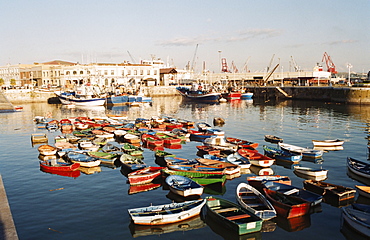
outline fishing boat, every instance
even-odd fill
[[[237,138],[231,137],[226,137],[226,141],[234,144],[239,146],[241,148],[247,148],[256,149],[259,145],[259,143],[252,142],[250,141]]]
[[[303,157],[313,158],[317,158],[322,157],[323,153],[323,151],[321,150],[317,150],[301,147],[289,144],[283,143],[278,143],[279,147],[283,150],[288,151],[299,154],[302,154]]]
[[[252,186],[261,192],[264,187],[264,182],[269,181],[273,181],[284,184],[291,185],[291,180],[288,176],[272,175],[265,175],[261,176],[251,176],[247,177],[247,180],[248,184]]]
[[[232,144],[234,143],[227,142],[225,136],[224,136],[215,135],[208,138],[204,139],[203,143],[205,146],[209,146],[222,151],[227,151],[236,152],[238,149],[238,145]]]
[[[342,146],[344,142],[344,140],[336,139],[332,139],[328,140],[312,140],[312,142],[315,148],[316,147],[327,147]]]
[[[218,102],[221,96],[221,93],[217,92],[211,92],[206,90],[200,89],[194,90],[196,89],[191,89],[187,87],[177,87],[176,89],[180,94],[183,98],[184,100],[200,102]]]
[[[191,179],[184,176],[178,175],[170,175],[166,177],[165,181],[166,183],[169,187],[172,192],[179,195],[184,197],[188,197],[194,195],[202,195],[204,188],[199,184]]]
[[[310,202],[301,198],[284,194],[270,189],[264,188],[263,190],[265,194],[266,197],[274,207],[276,211],[278,216],[285,218],[294,218],[296,217],[305,215],[309,213],[311,206]]]
[[[182,172],[185,172],[194,176],[204,176],[204,174],[210,174],[214,175],[215,174],[220,175],[224,175],[224,168],[216,168],[204,166],[200,166],[184,165],[173,164],[169,164],[167,167],[171,170]],[[177,175],[181,175],[183,174],[179,174]]]
[[[51,155],[55,155],[57,151],[57,148],[53,146],[46,144],[44,145],[40,145],[38,148],[39,153],[46,156]]]
[[[152,190],[159,188],[162,185],[159,183],[155,183],[151,182],[151,183],[136,185],[130,185],[128,192],[129,195]]]
[[[121,148],[123,151],[124,152],[132,156],[140,156],[143,154],[144,150],[141,148],[132,144],[128,143],[124,143]]]
[[[327,177],[328,170],[319,168],[313,168],[298,166],[299,165],[295,166],[294,167],[294,172],[302,174],[309,176],[310,176],[321,179],[326,179]]]
[[[330,199],[337,202],[350,199],[355,197],[356,191],[356,190],[352,188],[325,182],[321,181],[309,180],[305,180],[304,182],[303,180],[304,189],[315,193],[320,195],[324,197],[324,199]]]
[[[165,167],[153,167],[149,166],[132,172],[128,174],[128,178],[130,185],[134,185],[145,184],[152,182],[153,180],[161,175],[161,170]]]
[[[192,172],[180,171],[176,171],[165,168],[165,169],[162,170],[163,173],[167,175],[177,175],[184,176],[191,179],[192,180],[203,186],[207,185],[220,183],[221,185],[225,184],[226,179],[226,175],[214,174],[206,174],[200,175],[199,173],[195,174],[191,173]]]
[[[370,178],[370,164],[363,162],[359,160],[353,159],[355,158],[348,157],[347,160],[347,166],[349,170],[355,174],[365,178]]]
[[[70,151],[65,155],[68,160],[73,163],[79,163],[81,167],[96,167],[100,165],[101,161],[101,160],[90,156],[86,154],[75,151]]]
[[[222,223],[223,225],[234,233],[241,235],[257,232],[261,231],[262,225],[263,220],[251,212],[237,204],[232,202],[225,199],[220,198],[212,196],[209,196],[205,198],[207,200],[206,204],[207,210],[206,214],[213,219],[218,222]]]
[[[269,181],[264,183],[265,188],[276,191],[287,196],[287,195],[292,196],[303,199],[309,202],[311,206],[315,206],[321,203],[323,198],[321,195],[311,192],[302,188],[299,188],[294,186],[281,183],[273,182],[274,181]]]
[[[165,151],[158,150],[154,151],[155,158],[155,162],[159,165],[162,166],[166,166],[167,164],[166,160],[165,162],[165,157],[176,157],[176,155],[166,151]]]
[[[240,173],[240,166],[226,161],[221,161],[212,159],[200,158],[195,158],[196,161],[202,165],[213,167],[216,167],[225,168],[225,169],[224,173],[230,175]]]
[[[68,163],[55,160],[45,160],[39,162],[40,168],[47,171],[77,171],[80,166],[80,164],[78,163]]]
[[[143,162],[143,160],[134,156],[132,156],[128,154],[123,153],[120,157],[120,161],[122,165],[121,168],[121,169],[124,173],[128,173],[144,168],[148,166]]]
[[[277,143],[282,143],[283,141],[283,139],[277,136],[271,135],[266,135],[265,134],[264,139],[266,142]]]
[[[207,201],[204,199],[199,199],[201,200],[187,201],[179,203],[173,203],[161,205],[151,206],[131,209],[127,210],[132,220],[135,224],[146,225],[160,225],[173,223],[182,221],[193,217],[199,215],[202,208]]]
[[[282,150],[274,147],[263,145],[264,154],[269,157],[274,158],[277,160],[284,161],[292,162],[293,163],[297,163],[301,161],[302,159],[302,154],[298,154]]]
[[[48,138],[46,134],[42,133],[33,133],[35,134],[31,134],[31,140],[32,144],[43,143],[48,142]]]
[[[370,186],[365,186],[355,185],[355,187],[357,190],[360,196],[362,196],[370,199]]]
[[[253,150],[245,148],[241,148],[243,149],[238,149],[238,154],[248,159],[252,165],[260,167],[270,167],[275,161],[275,160],[258,152],[257,150]]]
[[[359,232],[363,235],[369,238],[370,236],[370,213],[368,212],[363,211],[355,209],[354,209],[352,205],[345,207],[342,208],[341,223],[345,222],[352,228]]]
[[[243,92],[245,93],[241,93],[241,99],[252,99],[253,97],[253,92]]]
[[[94,157],[98,159],[100,159],[102,164],[110,164],[108,165],[114,164],[117,159],[120,156],[116,153],[112,153],[114,152],[109,153],[97,151],[89,151],[86,153],[90,156]]]
[[[276,217],[276,212],[274,208],[270,202],[256,189],[250,185],[246,183],[241,183],[237,186],[236,191],[236,198],[239,204],[265,221],[273,218]]]
[[[96,97],[95,97],[91,95],[81,95],[76,93],[78,92],[70,92],[54,91],[55,95],[58,97],[62,104],[66,105],[71,104],[73,104],[77,106],[102,106],[106,103],[106,98]]]

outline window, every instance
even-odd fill
[[[143,75],[143,71],[144,72],[141,68],[140,73],[140,75]]]
[[[104,75],[108,75],[108,70],[104,70]]]
[[[80,75],[83,75],[83,71],[80,71]]]
[[[77,71],[73,71],[73,75],[77,75]]]
[[[111,75],[114,75],[114,70],[111,70]]]
[[[137,70],[134,70],[134,75],[137,75]]]
[[[150,70],[147,70],[147,75],[150,75]]]
[[[66,75],[70,75],[70,72],[68,71],[67,70]]]
[[[128,70],[128,75],[131,75],[131,70]]]
[[[157,75],[157,70],[154,70],[154,75]]]

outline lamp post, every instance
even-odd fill
[[[350,70],[353,66],[349,63],[347,64],[348,72],[348,86],[351,86],[351,82],[350,79],[351,81],[350,76]]]
[[[219,55],[219,67],[221,73],[221,52],[223,51],[220,50],[218,51]]]

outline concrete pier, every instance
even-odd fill
[[[17,233],[12,216],[10,209],[10,208],[5,190],[2,179],[1,174],[0,176],[0,239],[9,240],[18,240],[18,236]]]

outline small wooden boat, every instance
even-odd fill
[[[309,176],[316,177],[314,178],[326,179],[327,177],[328,170],[319,168],[313,168],[298,166],[294,166],[294,172],[295,172]]]
[[[298,154],[282,150],[283,149],[280,149],[269,146],[264,145],[263,147],[264,153],[267,156],[273,158],[277,160],[284,161],[292,162],[293,163],[297,163],[301,161],[302,159],[302,154]]]
[[[120,158],[120,161],[122,165],[122,169],[123,171],[128,173],[147,167],[147,166],[143,161],[143,160],[134,156],[132,156],[128,154],[123,153]]]
[[[207,200],[206,204],[207,208],[207,215],[211,217],[216,221],[220,222],[226,227],[239,235],[242,235],[261,231],[262,225],[263,220],[251,212],[237,204],[221,198],[209,196],[205,199]]]
[[[141,135],[141,139],[144,145],[145,144],[147,146],[163,146],[164,142],[164,140],[153,134],[151,134],[145,133]]]
[[[248,159],[252,165],[258,166],[261,167],[270,167],[275,161],[275,160],[258,152],[259,151],[243,148],[242,149],[238,149],[238,154]]]
[[[276,191],[285,195],[293,196],[304,200],[307,201],[313,206],[317,205],[321,203],[323,198],[321,195],[294,186],[270,181],[264,183],[265,188]]]
[[[66,154],[66,157],[70,162],[75,163],[79,163],[81,167],[96,167],[100,165],[101,161],[101,160],[90,156],[86,154],[75,151],[71,151]]]
[[[238,145],[228,142],[227,142],[225,137],[223,136],[222,136],[215,135],[208,138],[204,139],[203,143],[205,146],[209,146],[222,151],[227,151],[236,152],[238,148]]]
[[[161,175],[161,170],[165,167],[153,167],[149,166],[132,172],[128,174],[128,178],[130,185],[134,185],[145,184],[152,182],[153,180]]]
[[[196,161],[203,165],[209,166],[212,167],[216,167],[225,168],[225,169],[224,173],[230,175],[240,173],[240,166],[237,165],[229,162],[216,160],[203,158],[195,158]]]
[[[102,164],[110,164],[108,165],[114,164],[117,159],[119,156],[118,154],[114,153],[109,153],[97,151],[91,151],[87,152],[88,155],[94,157],[98,159],[100,159]]]
[[[238,202],[241,206],[245,208],[259,217],[264,220],[268,220],[273,218],[276,217],[276,212],[274,208],[270,202],[256,189],[250,185],[246,183],[241,183],[237,186],[236,191],[236,198]]]
[[[370,213],[368,212],[363,211],[355,209],[350,205],[351,206],[343,207],[342,210],[342,216],[341,214],[342,220],[341,218],[342,224],[345,222],[354,229],[358,232],[367,237],[370,237]]]
[[[227,141],[236,145],[237,145],[242,148],[249,148],[256,149],[259,145],[259,143],[255,143],[250,141],[237,138],[231,137],[226,137],[226,141]]]
[[[48,171],[77,171],[80,166],[80,164],[78,163],[70,163],[62,162],[55,160],[45,160],[39,162],[41,170],[42,169]]]
[[[330,139],[332,140],[312,140],[312,142],[315,148],[316,147],[327,147],[338,146],[342,146],[344,142],[344,140],[334,139]]]
[[[210,174],[214,175],[215,174],[220,175],[224,175],[224,168],[216,168],[204,166],[200,166],[184,165],[173,164],[169,164],[167,167],[171,170],[182,172],[185,172],[194,176],[199,176],[197,177],[204,176],[204,174]]]
[[[130,155],[135,156],[141,156],[143,154],[144,150],[139,147],[129,143],[124,143],[121,148],[123,151],[124,152]]]
[[[337,202],[340,201],[347,200],[355,197],[356,191],[356,190],[352,188],[320,181],[310,180],[305,180],[304,182],[303,180],[304,189],[313,192],[322,196],[326,199],[329,199]]]
[[[125,142],[132,143],[140,143],[140,137],[136,135],[130,133],[126,133],[123,137],[125,141]]]
[[[265,134],[264,139],[266,142],[277,143],[282,143],[283,141],[283,139],[279,137],[272,135],[266,135]]]
[[[370,164],[360,161],[350,157],[348,157],[347,160],[347,166],[350,171],[362,177],[369,178],[370,178]]]
[[[302,154],[303,157],[313,158],[317,158],[322,157],[323,153],[323,151],[321,150],[317,150],[306,148],[301,147],[289,144],[283,143],[278,143],[279,147],[283,150],[299,154]]]
[[[165,169],[162,170],[162,172],[168,175],[177,175],[184,176],[191,179],[192,180],[203,186],[211,184],[219,183],[223,185],[225,183],[226,179],[226,175],[214,174],[205,174],[201,176],[198,174],[195,175],[191,173],[183,171],[176,171],[165,168]]]
[[[33,144],[38,143],[43,143],[48,142],[48,138],[46,134],[42,133],[33,133],[35,134],[31,134],[31,141]]]
[[[151,183],[136,185],[130,185],[128,192],[129,195],[152,190],[159,188],[162,185],[159,183],[155,183],[151,182]]]
[[[277,215],[286,218],[292,218],[305,215],[309,213],[311,205],[308,201],[298,197],[283,194],[283,193],[266,188],[263,189],[263,190],[267,199],[269,200],[274,207],[277,213]]]
[[[46,144],[44,145],[42,145],[38,147],[38,150],[40,154],[45,155],[55,155],[57,151],[57,148],[53,146]]]
[[[202,154],[219,155],[221,154],[221,153],[220,149],[217,149],[213,147],[202,145],[198,145],[200,146],[196,146],[196,147],[200,153],[200,154],[204,155]]]
[[[370,186],[365,186],[355,185],[355,187],[357,190],[360,196],[367,197],[365,198],[370,198]]]
[[[166,183],[169,187],[172,192],[181,196],[186,197],[194,195],[202,195],[204,188],[199,184],[191,179],[184,176],[178,175],[169,175],[165,180]]]
[[[199,200],[187,201],[180,203],[173,203],[161,205],[144,207],[140,208],[129,209],[128,212],[131,218],[135,224],[146,225],[159,225],[173,223],[182,221],[198,215],[200,214],[201,209],[207,200],[201,199]]]
[[[155,159],[155,161],[158,165],[162,166],[166,166],[168,164],[165,161],[165,157],[176,157],[176,155],[169,152],[159,150],[155,150],[157,151],[154,151]]]

